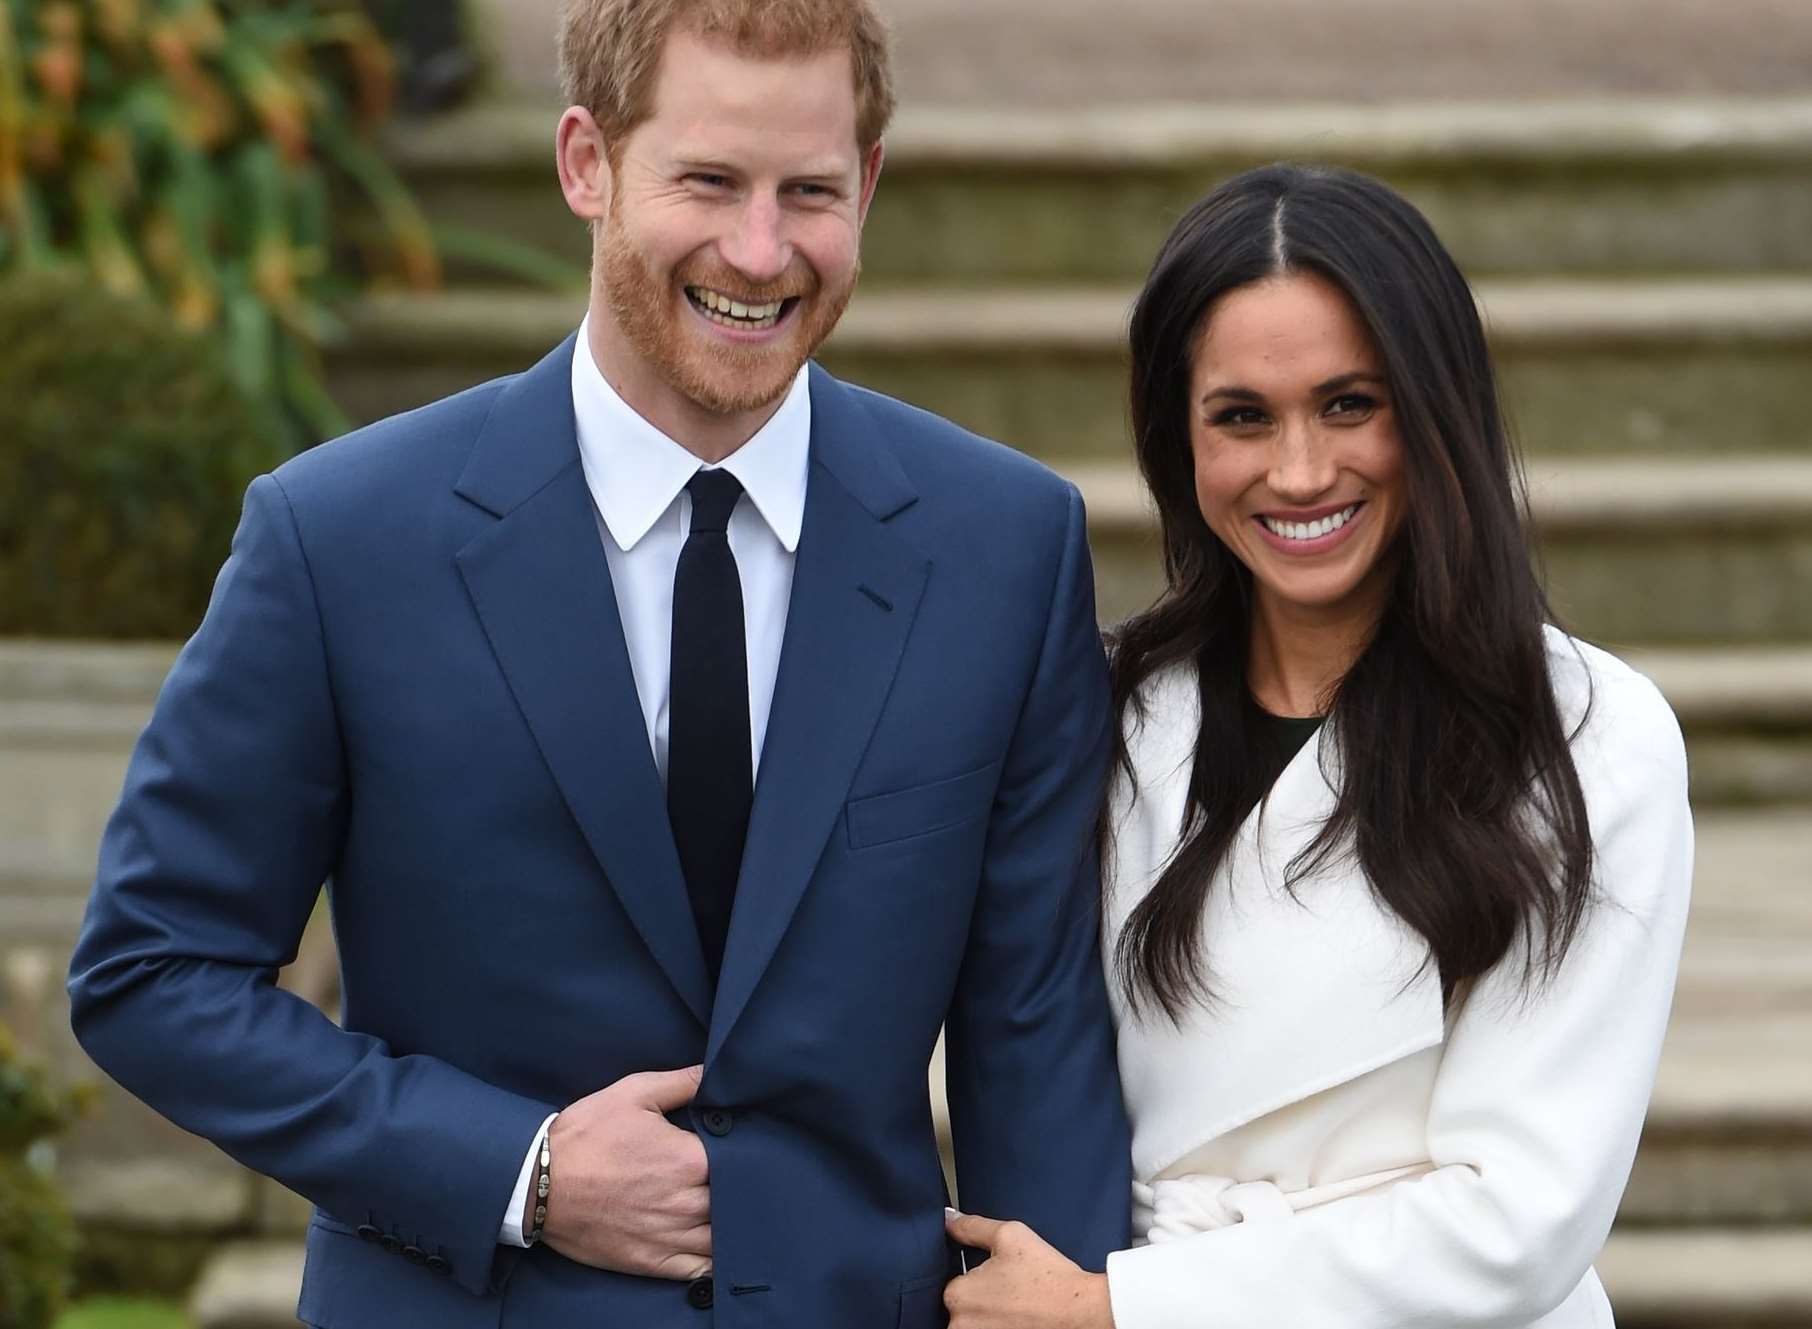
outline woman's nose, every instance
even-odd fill
[[[1326,492],[1333,484],[1337,471],[1329,450],[1321,446],[1312,429],[1301,425],[1285,425],[1276,443],[1267,480],[1272,491],[1287,501],[1306,503]]]

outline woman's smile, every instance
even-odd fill
[[[1253,520],[1268,545],[1291,558],[1319,555],[1338,547],[1350,538],[1366,505],[1362,499],[1344,504],[1330,505],[1304,512],[1284,510],[1256,514]]]

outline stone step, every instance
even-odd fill
[[[304,1262],[304,1247],[299,1241],[272,1240],[238,1242],[224,1247],[210,1260],[191,1295],[188,1308],[197,1329],[294,1329]]]
[[[1621,1214],[1626,1223],[1812,1223],[1812,1045],[1812,904],[1803,888],[1812,878],[1812,790],[1802,803],[1761,809],[1697,811],[1694,893],[1677,991],[1651,1110]],[[1723,683],[1703,660],[1643,654],[1634,661],[1660,683],[1692,726],[1694,691]],[[1753,708],[1796,685],[1779,660],[1748,672]],[[1797,662],[1800,715],[1812,717],[1812,651]],[[1690,754],[1695,791],[1706,777],[1704,743],[1696,740]]]
[[[1812,1230],[1735,1228],[1620,1229],[1613,1233],[1597,1262],[1619,1325],[1627,1329],[1801,1329],[1812,1321]],[[304,1255],[299,1242],[241,1242],[223,1248],[209,1263],[189,1302],[197,1329],[292,1329]]]
[[[1801,1228],[1704,1228],[1677,1230],[1622,1229],[1613,1233],[1597,1264],[1619,1325],[1626,1329],[1802,1329],[1812,1322],[1812,1230]]]
[[[1718,273],[1812,270],[1812,97],[1763,100],[1629,99],[1483,103],[1018,106],[1012,109],[907,105],[889,137],[884,178],[863,239],[866,269],[872,281],[977,284],[1140,280],[1174,219],[1213,184],[1247,167],[1281,159],[1345,164],[1386,178],[1420,206],[1469,274]],[[589,254],[587,232],[566,210],[553,170],[554,103],[481,105],[440,120],[398,128],[391,151],[432,218],[497,234],[583,266]]]
[[[1804,390],[1812,357],[1812,276],[1624,281],[1504,280],[1479,284],[1512,421],[1533,452],[1564,454],[1702,455],[1711,440],[1721,452],[1785,452],[1805,450]],[[1134,290],[1122,285],[1031,289],[864,290],[824,350],[826,366],[851,379],[941,413],[975,430],[1053,460],[1126,455],[1125,324]],[[329,359],[330,387],[354,419],[372,420],[531,364],[574,329],[584,312],[584,296],[476,289],[373,297],[348,310],[348,336]]]
[[[1455,4],[1446,0],[1219,0],[1206,11],[1199,0],[1145,0],[1115,7],[1107,23],[1096,0],[887,0],[879,6],[893,31],[898,85],[906,105],[1028,106],[1061,114],[1083,104],[1163,99],[1272,104],[1306,98],[1375,102],[1383,89],[1398,98],[1541,100],[1672,95],[1804,93],[1812,60],[1812,10],[1794,0],[1638,0],[1521,0],[1513,5]],[[544,98],[557,95],[555,33],[563,0],[476,0],[467,7],[496,59],[495,82]]]
[[[1812,646],[1803,644],[1772,647],[1628,650],[1622,653],[1658,683],[1678,714],[1687,739],[1695,804],[1707,807],[1812,802]],[[1800,880],[1812,880],[1812,854],[1807,855]],[[1811,944],[1794,963],[1804,966]]]
[[[1564,458],[1546,454],[1529,460],[1531,509],[1556,613],[1563,624],[1614,649],[1641,644],[1710,645],[1812,639],[1812,452],[1799,456]],[[1088,504],[1101,616],[1111,622],[1151,602],[1162,581],[1154,518],[1141,482],[1128,464],[1059,461],[1059,468],[1078,483]]]

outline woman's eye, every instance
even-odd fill
[[[1368,416],[1376,409],[1377,403],[1375,399],[1363,394],[1343,394],[1329,403],[1327,410],[1328,415],[1342,416],[1352,419],[1362,419]]]
[[[1226,408],[1214,416],[1212,422],[1217,426],[1225,428],[1247,428],[1261,425],[1266,421],[1263,413],[1256,408],[1248,406]]]

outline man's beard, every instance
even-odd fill
[[[780,279],[755,285],[726,267],[699,260],[689,262],[667,279],[656,273],[629,240],[619,218],[612,215],[602,246],[605,295],[618,327],[637,354],[669,385],[705,410],[721,415],[751,411],[774,403],[788,390],[802,365],[833,330],[853,294],[860,268],[859,262],[839,288],[826,288],[816,271],[798,257]],[[799,305],[783,314],[791,329],[784,339],[761,347],[713,341],[703,329],[688,330],[681,323],[693,315],[679,305],[688,301],[686,286],[711,289],[753,306],[796,297]]]

